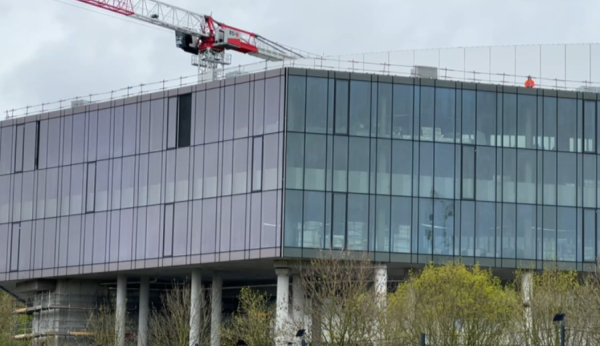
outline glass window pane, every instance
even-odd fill
[[[474,217],[475,213],[474,206],[474,202],[462,202],[461,207],[461,242],[460,246],[461,252],[460,251],[461,256],[474,256],[475,242],[475,228]]]
[[[44,222],[44,233],[43,256],[42,269],[47,269],[55,267],[55,252],[56,230],[56,219],[45,219]]]
[[[138,153],[147,153],[149,149],[150,135],[150,101],[142,102],[140,107],[141,109],[140,118],[139,132],[140,130]]]
[[[347,219],[348,233],[347,248],[350,250],[359,250],[366,251],[368,243],[369,208],[369,195],[352,194],[348,194],[348,221]]]
[[[222,183],[221,191],[221,195],[230,195],[232,191],[232,182],[233,148],[233,141],[227,141],[222,144],[223,151],[222,154],[222,174],[221,185]]]
[[[436,88],[435,101],[435,140],[442,142],[454,142],[456,133],[455,128],[455,115],[456,103],[455,96],[456,92],[455,89],[440,88]]]
[[[171,150],[166,152],[166,162],[165,183],[164,185],[165,189],[164,194],[164,198],[166,203],[172,203],[175,199],[175,185],[176,163],[176,150]]]
[[[249,140],[245,139],[234,140],[233,149],[233,194],[243,193],[247,192],[246,188],[247,174],[247,163],[248,151],[247,144]]]
[[[349,103],[348,99],[349,89],[349,82],[345,80],[336,80],[335,103],[335,134],[348,134],[348,111]]]
[[[285,229],[284,244],[288,247],[300,247],[302,243],[303,207],[303,191],[287,190],[285,197],[286,201],[285,208]]]
[[[12,148],[13,142],[13,137],[14,127],[3,127],[1,133],[0,156],[0,174],[4,174],[11,173],[11,167],[13,152]],[[41,143],[41,150],[46,148],[45,143]],[[47,122],[43,122],[43,123],[47,125]],[[45,152],[44,154],[44,160],[45,158]],[[45,168],[45,166],[42,167]]]
[[[181,148],[190,146],[191,142],[191,129],[192,107],[192,94],[185,94],[183,95],[179,95],[178,112],[178,143],[178,147]]]
[[[164,228],[163,249],[163,257],[169,257],[173,255],[173,236],[174,214],[174,204],[168,204],[164,206],[164,225],[163,230]]]
[[[326,145],[326,136],[322,135],[318,135],[306,134],[306,152],[310,154],[305,157],[305,184],[304,188],[308,190],[325,190],[325,185]],[[301,182],[300,185],[295,184],[294,188],[302,188]],[[288,155],[288,162],[290,159]]]
[[[208,199],[203,201],[202,222],[202,234],[201,245],[202,253],[205,254],[215,253],[216,241],[216,219],[215,215],[217,215],[216,210],[216,203],[217,199]]]
[[[176,150],[177,159],[175,177],[175,201],[183,201],[188,199],[189,183],[189,163],[190,157],[189,148],[184,147]]]
[[[30,258],[32,249],[31,250],[32,236],[32,222],[24,222],[20,224],[18,255],[18,271],[30,270],[31,268]]]
[[[262,189],[262,169],[263,141],[263,137],[262,136],[258,137],[253,137],[253,148],[252,171],[252,191],[257,191]],[[290,164],[290,158],[296,157],[293,155],[288,155],[288,167]],[[287,137],[293,138],[292,133]],[[302,135],[295,135],[298,136],[302,137]],[[302,150],[297,148],[296,148],[296,150]],[[300,146],[301,149],[304,146]],[[302,180],[300,178],[300,183]],[[290,147],[288,144],[288,148]]]
[[[204,181],[203,196],[204,198],[215,197],[217,194],[217,186],[218,182],[217,171],[218,146],[215,142],[215,144],[205,145],[204,162]]]
[[[476,95],[475,91],[467,90],[463,90],[462,93],[462,143],[475,143],[475,137],[476,99]]]
[[[109,149],[111,137],[110,138],[111,115],[111,108],[105,108],[107,109],[100,110],[98,114],[97,154],[97,160],[105,159],[109,157]]]
[[[348,192],[365,193],[369,193],[369,155],[370,151],[369,146],[369,139],[365,138],[349,137],[349,152],[352,153],[349,157],[348,168]]]
[[[206,98],[206,104],[205,127],[205,142],[208,143],[216,142],[219,137],[219,117],[220,93],[218,88],[207,91]]]
[[[495,257],[495,239],[496,235],[495,228],[495,204],[493,203],[477,202],[476,207],[476,249],[476,257]]]
[[[584,142],[583,144],[585,152],[595,152],[596,146],[595,142],[596,130],[596,103],[592,101],[584,101],[584,121],[583,125],[584,131]]]
[[[94,240],[92,261],[94,264],[103,263],[106,261],[106,256],[107,230],[107,219],[108,213],[95,213],[94,216]]]
[[[418,222],[418,230],[419,234],[418,241],[418,254],[432,254],[433,228],[433,199],[419,199]]]
[[[577,112],[576,101],[575,99],[570,99],[558,98],[558,151],[570,151],[574,152],[577,151],[577,122],[575,121]]]
[[[48,217],[53,217],[57,216],[58,201],[59,171],[57,167],[53,169],[48,169],[46,172],[46,192],[45,215],[48,219]],[[8,215],[8,206],[6,209]]]
[[[150,151],[155,151],[162,150],[164,146],[163,147],[164,130],[163,132],[164,120],[164,99],[159,99],[151,101],[150,119]],[[171,97],[169,100],[169,107],[171,107]],[[172,129],[168,127],[169,136]],[[169,121],[171,113],[169,108]]]
[[[70,266],[80,265],[80,255],[81,223],[81,215],[73,216],[68,218],[69,221],[68,238],[67,245],[68,243],[67,265]],[[65,244],[62,240],[61,238],[61,243]],[[67,218],[64,218],[65,222]]]
[[[93,212],[95,209],[94,205],[95,201],[95,196],[96,188],[95,190],[96,178],[96,162],[87,164],[87,174],[86,185],[87,189],[86,208],[86,212]]]
[[[480,146],[476,148],[476,200],[495,201],[496,175],[496,170],[495,166],[496,162],[495,152],[494,148]]]
[[[420,143],[419,166],[419,196],[424,197],[433,197],[433,169],[434,169],[433,165],[434,161],[433,154],[433,144],[424,142]]]
[[[224,135],[223,140],[229,140],[233,138],[234,114],[235,96],[235,92],[234,85],[230,85],[225,87],[225,98],[223,102],[224,106],[223,123]]]
[[[370,136],[370,107],[371,83],[363,81],[350,81],[350,135],[365,136]]]
[[[517,186],[517,158],[517,154],[515,149],[504,149],[503,152],[502,190],[502,200],[505,202],[516,202]],[[531,168],[530,166],[527,167]]]
[[[137,183],[138,187],[137,192],[137,204],[135,205],[142,206],[147,205],[148,185],[148,154],[138,156],[138,174]],[[167,167],[168,170],[174,170],[174,161],[169,162],[172,166]]]
[[[37,122],[30,122],[25,125],[24,152],[24,163],[23,161],[25,171],[33,170],[35,167],[36,159],[37,137]],[[62,164],[68,164],[67,162]],[[70,150],[69,153],[70,156]]]
[[[435,144],[435,160],[434,164],[435,172],[433,196],[437,198],[447,198],[451,199],[454,198],[454,145],[444,144]]]
[[[146,234],[146,259],[155,258],[159,258],[159,240],[161,225],[160,220],[161,216],[161,212],[162,206],[147,207]]]
[[[250,249],[256,249],[260,247],[261,241],[262,223],[261,219],[262,215],[261,209],[262,205],[262,195],[259,191],[259,193],[254,193],[251,195],[250,218]]]
[[[575,206],[576,198],[576,170],[573,168],[576,167],[576,154],[558,153],[558,173],[557,177],[558,185],[558,197],[557,201],[559,205],[571,206]]]
[[[231,251],[239,251],[244,249],[245,240],[246,218],[246,195],[238,195],[232,197],[232,209],[231,214],[232,218],[231,223]],[[286,204],[286,212],[288,206]],[[289,195],[289,192],[286,194]]]
[[[10,199],[11,176],[7,175],[4,176],[0,176],[0,223],[5,223],[9,221],[9,217]],[[55,171],[58,169],[52,169],[48,171]],[[55,191],[58,184],[55,185]],[[56,174],[53,175],[56,176]],[[37,207],[40,208],[40,206]]]
[[[23,150],[25,130],[25,125],[17,125],[16,128],[15,152],[15,164],[14,171],[19,172],[23,171]]]
[[[532,205],[520,205],[517,205],[517,258],[522,259],[536,259],[536,207]]]
[[[19,174],[15,174],[13,180],[12,204],[12,221],[20,221],[21,213],[21,206],[22,186],[22,182],[23,174],[21,173]]]
[[[128,261],[132,260],[133,222],[133,209],[129,209],[127,210],[122,210],[120,217],[119,244],[119,261]]]
[[[507,203],[502,205],[502,252],[501,257],[505,259],[514,259],[516,255],[516,248],[515,250],[516,242],[516,205]]]
[[[274,248],[277,244],[277,232],[279,228],[277,220],[277,215],[276,211],[277,207],[277,191],[271,191],[262,193],[262,212],[261,223],[260,246],[262,248]],[[255,202],[253,198],[253,203]]]
[[[324,221],[325,213],[323,212],[325,209],[325,194],[321,192],[306,191],[304,194],[304,217],[302,242],[302,246],[306,248],[324,248]],[[293,213],[298,211],[293,211]]]
[[[391,201],[389,196],[377,196],[376,201],[375,221],[376,223],[375,246],[375,251],[386,252],[390,252],[390,239],[391,205]]]
[[[121,182],[122,186],[122,194],[121,207],[124,208],[132,207],[134,198],[134,178],[135,168],[134,170],[135,158],[133,157],[123,158],[122,167],[122,178]]]
[[[583,155],[583,206],[587,207],[596,208],[596,155]]]
[[[537,129],[536,125],[537,99],[535,96],[525,95],[518,95],[518,114],[517,118],[518,126],[518,133],[517,146],[520,148],[535,148],[536,144],[535,142],[537,137],[536,130]]]
[[[543,127],[544,131],[543,138],[543,148],[547,150],[556,150],[557,146],[557,138],[556,134],[557,130],[557,99],[553,97],[544,97],[544,101],[543,106],[544,106],[543,115]]]
[[[231,204],[232,197],[224,197],[221,199],[220,214],[220,229],[218,232],[219,242],[219,252],[225,252],[230,251],[231,233],[231,222],[232,218],[231,209],[232,205]],[[184,239],[183,244],[187,243],[187,240]]]
[[[1,137],[2,144],[0,147],[0,174],[9,173],[12,166],[10,165],[12,161],[12,141],[13,127],[6,127],[2,129],[2,139]],[[47,168],[48,132],[48,120],[39,121],[39,137],[38,160],[38,168],[40,169]],[[76,136],[79,137],[83,138],[84,134],[83,126],[81,126],[81,132],[77,136],[74,129],[74,136],[73,145],[80,142],[74,142]],[[82,138],[80,150],[81,152],[81,161],[83,158],[84,143]],[[75,163],[75,156],[73,156],[73,163]],[[10,154],[4,154],[9,150]],[[5,171],[6,167],[10,170]],[[75,149],[72,154],[75,155]],[[73,116],[77,118],[77,115]]]
[[[112,172],[110,176],[110,181],[111,180],[110,184],[111,188],[111,197],[112,201],[111,202],[110,209],[116,209],[120,208],[121,200],[121,179],[122,159],[115,159],[112,163]]]
[[[596,258],[596,211],[592,209],[583,209],[583,247],[583,257],[584,261],[589,262],[595,262]]]
[[[557,207],[557,226],[556,230],[557,234],[557,261],[575,261],[577,252],[577,238],[576,227],[577,221],[575,208],[571,208]],[[544,219],[546,219],[546,215],[544,215]],[[545,209],[549,207],[544,207]]]
[[[391,206],[391,251],[398,253],[410,253],[411,231],[411,217],[412,213],[411,208],[411,202],[410,198],[402,197],[392,197]]]
[[[114,129],[113,138],[113,150],[112,157],[118,157],[122,156],[123,152],[123,135],[124,127],[123,129],[124,123],[123,121],[124,117],[124,106],[114,107],[114,120],[113,131]]]
[[[47,167],[54,167],[58,166],[59,153],[60,135],[60,118],[56,118],[50,120],[48,124],[48,146],[47,163]]]
[[[194,132],[195,140],[194,144],[198,145],[204,143],[205,119],[205,105],[206,101],[205,98],[206,94],[205,91],[194,93],[195,97],[195,114],[194,125],[195,129]]]
[[[270,133],[279,131],[280,107],[280,78],[276,77],[272,78],[266,79],[265,92],[265,118],[264,133]]]
[[[27,172],[23,174],[23,183],[21,201],[21,220],[31,220],[33,217],[33,210],[34,176],[34,172]]]
[[[543,175],[543,204],[556,204],[557,191],[556,187],[557,177],[557,154],[553,152],[543,152],[543,168],[544,166]]]
[[[83,209],[84,197],[85,180],[84,179],[84,165],[82,164],[80,165],[75,165],[71,167],[70,181],[71,185],[70,192],[70,214],[77,214],[82,213]]]
[[[298,76],[290,75],[288,78],[288,130],[302,132],[305,130],[305,122],[306,92],[306,76]]]
[[[440,255],[452,255],[454,246],[454,202],[450,200],[436,199],[434,201],[434,209],[433,214],[434,218],[433,247],[433,254]]]
[[[496,92],[477,91],[477,144],[496,146]],[[463,117],[463,133],[465,133],[464,125],[466,120]],[[463,100],[463,113],[465,109],[465,105]]]
[[[435,89],[432,87],[425,87],[421,87],[420,102],[420,115],[419,119],[420,123],[420,136],[421,140],[432,141],[434,136],[434,118],[435,96]]]
[[[269,190],[276,189],[278,185],[278,168],[279,164],[278,145],[279,137],[276,133],[271,135],[265,135],[263,138],[264,141],[263,146],[263,177],[262,190]],[[299,149],[302,150],[302,147]]]
[[[98,111],[93,111],[87,113],[87,149],[87,161],[95,161],[97,156],[97,142],[98,120]],[[50,130],[51,124],[49,127],[49,152],[50,150],[50,141],[52,137],[52,131]],[[49,156],[50,159],[50,153]]]
[[[107,160],[97,162],[96,167],[96,180],[95,184],[96,189],[95,200],[95,211],[102,211],[107,210],[108,206],[108,201],[109,165],[109,161]]]
[[[413,126],[413,86],[411,85],[394,84],[393,89],[393,132],[392,134],[393,138],[410,139],[412,138]]]
[[[391,190],[391,141],[382,139],[377,141],[377,178],[377,194],[390,194]]]
[[[135,243],[136,251],[136,260],[146,259],[147,248],[146,243],[147,234],[150,235],[153,228],[158,228],[160,225],[154,225],[154,227],[146,227],[148,215],[147,210],[149,208],[142,207],[137,209],[137,214],[136,245]],[[159,235],[149,236],[149,242],[152,242],[152,238],[157,240],[152,243],[157,244],[158,236]],[[158,251],[158,245],[154,245],[153,249],[147,249]],[[155,208],[160,209],[157,205]]]
[[[333,146],[333,191],[346,192],[348,187],[347,185],[348,153],[348,137],[335,136]]]
[[[517,202],[522,203],[530,203],[532,204],[536,202],[536,181],[537,173],[536,152],[531,150],[518,150],[517,153]]]
[[[249,118],[249,83],[242,84],[237,84],[235,87],[235,107],[234,134],[234,138],[240,138],[247,137],[249,132],[248,130]]]
[[[398,195],[411,196],[412,178],[412,141],[392,140],[392,195]],[[356,155],[354,151],[352,155]]]
[[[462,173],[462,199],[474,199],[475,195],[475,146],[462,146],[462,167],[461,171]]]
[[[516,147],[517,143],[517,94],[503,94],[503,135],[502,137],[503,141],[502,145],[505,147]]]
[[[378,137],[382,137],[389,138],[392,133],[392,84],[384,83],[379,83],[378,86],[377,114],[377,133]]]
[[[306,132],[315,133],[326,133],[328,119],[327,115],[328,107],[328,80],[324,78],[307,77],[306,84],[307,82],[306,94]]]
[[[193,198],[196,199],[202,198],[203,188],[203,177],[204,171],[203,173],[204,159],[204,146],[195,146],[194,149],[194,189]]]
[[[253,129],[254,127],[253,135],[259,135],[263,134],[264,130],[264,114],[265,80],[259,80],[254,83],[254,87],[253,120]]]
[[[136,133],[137,104],[130,104],[125,106],[124,111],[123,139],[123,156],[135,154]],[[75,117],[74,120],[74,137],[76,133],[75,126]],[[76,149],[75,143],[75,137],[74,142],[73,148]]]
[[[186,248],[188,247],[188,243],[187,239],[188,235],[188,231],[187,227],[188,223],[188,202],[178,203],[175,204],[173,232],[173,256],[179,256],[186,255]]]
[[[542,247],[543,251],[543,259],[549,261],[556,261],[556,207],[544,207],[543,216],[543,225],[542,225],[544,240]]]
[[[160,203],[161,195],[161,190],[162,164],[162,154],[163,153],[159,152],[149,154],[148,184],[148,205],[151,205]]]

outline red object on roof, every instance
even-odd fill
[[[531,77],[529,76],[527,80],[525,82],[525,87],[528,88],[533,88],[535,87],[535,83]]]

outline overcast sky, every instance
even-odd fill
[[[600,0],[494,0],[388,0],[235,0],[217,1],[187,0],[162,0],[198,13],[208,14],[225,23],[258,33],[274,41],[316,53],[337,54],[442,47],[504,45],[540,43],[579,43],[598,42]],[[110,13],[72,0],[0,0],[0,111],[120,88],[125,86],[194,74],[195,68],[190,65],[190,55],[175,48],[174,32]],[[257,61],[253,58],[233,53],[233,64],[245,64]]]

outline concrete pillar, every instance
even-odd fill
[[[140,281],[139,302],[139,308],[138,331],[138,346],[147,346],[148,319],[149,301],[149,286],[150,286],[148,277],[141,277]]]
[[[219,275],[215,274],[213,277],[211,289],[211,346],[221,346],[221,336],[220,332],[222,312],[222,279]]]
[[[294,275],[292,282],[292,304],[294,324],[294,328],[301,329],[305,329],[305,294],[303,288],[300,283],[300,279],[299,275]]]
[[[117,286],[116,309],[116,314],[115,319],[116,327],[116,346],[125,346],[125,335],[126,313],[126,306],[127,284],[127,277],[124,275],[119,275],[117,278]]]
[[[288,268],[276,268],[277,282],[276,305],[276,346],[283,346],[287,345],[286,341],[289,333],[287,332],[289,328],[289,287],[291,270]]]
[[[532,318],[531,303],[531,299],[533,292],[533,272],[528,272],[523,274],[522,279],[522,288],[523,300],[524,314],[526,333],[526,340],[529,341],[530,337],[530,333],[532,329]]]
[[[387,299],[387,264],[379,264],[375,266],[374,277],[375,290],[377,295],[379,296],[379,304],[380,308],[385,308]]]
[[[190,327],[189,346],[194,346],[200,343],[200,335],[201,313],[202,305],[201,278],[201,274],[200,269],[192,269],[192,275],[190,293],[191,297],[190,310]]]

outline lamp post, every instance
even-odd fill
[[[554,322],[559,322],[560,324],[560,344],[561,346],[565,346],[565,333],[566,335],[565,326],[565,314],[563,313],[559,313],[554,316],[553,321]]]

